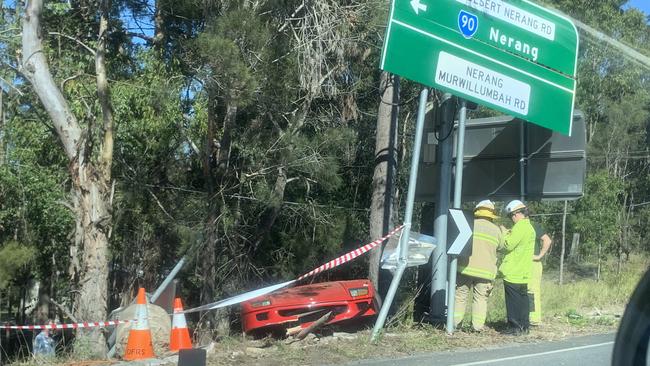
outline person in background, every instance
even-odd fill
[[[487,312],[487,301],[493,288],[493,284],[497,271],[497,248],[503,243],[503,234],[500,228],[493,222],[497,217],[494,203],[489,200],[483,200],[477,204],[474,210],[474,222],[470,257],[462,256],[458,258],[458,281],[455,296],[456,308],[454,312],[454,321],[456,329],[463,319],[470,291],[472,292],[472,330],[479,332],[483,330]]]
[[[541,283],[543,268],[541,260],[548,252],[552,244],[552,240],[540,223],[534,222],[532,224],[536,234],[535,246],[531,271],[531,278],[528,287],[528,292],[530,308],[529,318],[530,320],[530,324],[536,326],[542,324],[541,301]]]
[[[503,247],[506,253],[498,270],[503,277],[508,327],[506,334],[516,335],[529,334],[529,311],[528,284],[530,280],[535,241],[535,231],[528,217],[528,210],[525,204],[518,200],[513,200],[506,207],[505,211],[514,224],[511,230],[505,234]]]
[[[34,338],[33,345],[33,353],[35,357],[55,357],[55,344],[54,340],[50,337],[50,333],[48,329],[42,329],[40,333]]]

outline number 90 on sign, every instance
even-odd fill
[[[460,10],[458,17],[458,27],[462,34],[465,38],[469,38],[473,37],[476,32],[478,28],[478,17],[475,15],[468,12],[464,10]]]
[[[473,32],[476,28],[475,19],[470,17],[466,14],[462,14],[461,19],[462,27],[467,29],[469,32]]]

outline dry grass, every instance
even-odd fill
[[[568,319],[576,324],[576,319],[583,319],[584,322],[588,322],[591,315],[601,315],[601,317],[595,317],[594,321],[604,321],[602,316],[611,316],[622,315],[622,311],[638,282],[650,265],[650,258],[637,256],[633,256],[625,265],[620,273],[615,272],[616,264],[613,260],[604,266],[600,281],[596,281],[590,270],[585,270],[589,265],[573,266],[573,271],[565,274],[568,279],[562,286],[558,282],[559,275],[557,269],[545,269],[542,284],[542,313],[545,320],[553,318]],[[498,280],[489,302],[489,308],[487,322],[497,323],[505,319],[505,307],[502,283]]]
[[[405,357],[423,353],[447,351],[457,349],[467,349],[488,348],[515,343],[523,343],[551,341],[574,336],[612,332],[616,330],[616,324],[572,324],[562,319],[554,319],[535,329],[528,336],[515,338],[500,334],[493,328],[489,328],[480,334],[460,331],[448,336],[444,329],[426,325],[407,328],[392,328],[383,333],[377,345],[370,342],[370,330],[364,330],[351,336],[355,338],[339,338],[330,336],[314,337],[302,342],[287,345],[280,341],[275,342],[265,349],[247,347],[247,341],[231,340],[225,344],[220,344],[210,356],[208,364],[212,366],[239,365],[251,366],[276,365],[309,365],[340,364],[363,359]]]

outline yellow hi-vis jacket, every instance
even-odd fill
[[[505,234],[504,241],[504,248],[506,253],[500,266],[499,270],[503,276],[505,281],[517,284],[527,284],[531,276],[532,262],[536,236],[535,231],[528,218],[525,218],[518,221],[512,228],[510,232]]]
[[[497,272],[497,248],[503,244],[503,235],[501,229],[495,224],[489,220],[482,218],[475,218],[472,241],[472,248],[471,257],[458,257],[458,272],[467,276],[490,280],[494,280]]]

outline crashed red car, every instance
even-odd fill
[[[328,282],[299,286],[279,291],[244,302],[241,306],[242,323],[243,329],[246,333],[253,333],[257,331],[284,329],[298,326],[303,329],[308,327],[314,322],[330,313],[326,325],[376,315],[378,309],[375,303],[375,290],[370,281],[364,279],[358,280]]]

